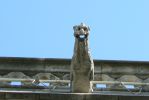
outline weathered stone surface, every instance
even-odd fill
[[[126,95],[124,94],[120,95],[114,94],[116,95],[104,94],[105,95],[101,94],[58,94],[42,93],[11,93],[7,92],[9,93],[0,93],[0,100],[148,100],[149,98],[149,96],[143,94],[141,95],[130,95],[132,94]]]
[[[50,73],[39,73],[34,76],[32,77],[34,78],[38,77],[39,79],[44,80],[59,80],[60,78]]]
[[[16,58],[10,57],[8,58],[4,57],[0,57],[0,78],[22,78],[27,79],[25,78],[29,77],[29,79],[34,79],[34,76],[38,75],[42,78],[48,74],[45,73],[49,73],[52,74],[60,79],[67,80],[71,79],[70,78],[69,73],[70,75],[70,67],[71,59],[42,59],[44,60],[33,58]],[[94,60],[95,66],[95,80],[100,81],[105,81],[103,80],[112,81],[125,81],[127,82],[131,80],[133,82],[138,82],[149,83],[148,79],[149,75],[148,72],[149,66],[149,62],[128,61],[117,61],[99,60]],[[3,87],[7,85],[9,83],[7,82],[0,82],[0,86]],[[143,90],[141,91],[149,91],[149,87],[147,86],[142,86]],[[21,84],[27,85],[31,85],[33,83],[29,82],[25,82]],[[129,76],[127,77],[124,75],[131,75],[134,77],[129,78]],[[111,88],[116,88],[117,86],[113,87]],[[43,73],[44,74],[39,74],[39,73]],[[114,71],[114,69],[118,69]],[[123,70],[123,69],[127,69],[127,70]],[[45,69],[46,67],[46,71]]]
[[[94,80],[97,81],[115,81],[115,79],[106,74],[95,74],[94,76]]]
[[[3,78],[17,78],[28,79],[29,77],[30,76],[26,76],[24,73],[20,72],[12,72],[8,73],[8,74],[3,76]]]
[[[18,93],[6,93],[5,98],[7,100],[13,100],[11,99],[15,100],[13,99],[18,100],[38,100],[37,96],[34,94],[26,94],[20,93],[22,94]]]
[[[70,74],[66,74],[63,76],[63,80],[70,80]]]
[[[89,50],[88,43],[89,27],[85,25],[82,23],[79,25],[77,25],[72,28],[74,28],[75,44],[74,48],[74,52],[71,63],[71,84],[72,92],[77,93],[87,93],[91,91],[92,90],[91,88],[90,81],[94,79],[94,65],[93,60],[90,55]]]
[[[135,74],[139,71],[138,70],[137,66],[134,66],[122,64],[104,64],[102,68],[102,73],[108,73],[115,74],[113,73],[126,74]]]
[[[124,75],[118,79],[118,81],[127,82],[141,82],[143,81],[134,75]]]

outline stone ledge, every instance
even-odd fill
[[[128,93],[124,93],[120,94],[122,93],[116,94],[118,93],[112,94],[115,92],[110,92],[112,93],[111,95],[109,91],[109,95],[108,93],[103,93],[99,94],[99,93],[94,94],[86,93],[61,93],[57,94],[51,93],[35,93],[19,92],[0,92],[0,100],[7,100],[11,99],[12,100],[12,99],[19,100],[148,100],[149,98],[149,94],[147,93],[144,94],[144,93],[138,95],[136,94],[129,94],[128,96]]]

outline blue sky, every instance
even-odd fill
[[[72,27],[83,22],[88,25],[89,25],[91,29],[90,34],[90,46],[92,58],[96,59],[119,60],[141,60],[148,61],[149,59],[149,5],[149,0],[1,0],[0,3],[0,56],[5,57],[29,57],[52,58],[71,58],[73,54],[74,40]]]

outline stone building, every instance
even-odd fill
[[[92,87],[92,92],[90,93],[71,93],[70,90],[70,67],[71,59],[63,59],[41,58],[27,58],[7,57],[0,57],[0,100],[147,100],[149,95],[149,62],[137,61],[127,61],[105,60],[94,60],[95,70],[94,75],[94,79],[95,80],[91,81]]]

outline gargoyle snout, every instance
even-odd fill
[[[80,31],[80,35],[85,35],[86,33],[85,34],[83,27]]]

